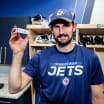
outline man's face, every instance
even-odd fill
[[[52,31],[54,35],[54,37],[56,41],[60,46],[64,46],[69,44],[72,40],[73,28],[73,24],[71,23],[63,24],[65,23],[58,23],[54,25]]]

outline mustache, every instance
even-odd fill
[[[63,36],[66,37],[69,35],[67,34],[59,34],[57,37],[59,38]]]

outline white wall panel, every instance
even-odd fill
[[[94,8],[93,9],[90,21],[90,24],[104,24],[104,0],[95,0]]]

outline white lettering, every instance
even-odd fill
[[[75,76],[78,76],[83,74],[83,66],[82,65],[78,65],[76,66],[61,66],[55,67],[57,66],[52,66],[50,67],[50,71],[48,71],[48,75],[52,76],[56,75],[57,76],[65,76],[65,73],[67,69],[68,71],[67,75],[70,76],[72,76],[73,73]]]
[[[54,71],[52,72],[48,72],[48,75],[52,76],[56,74],[56,66],[51,66],[50,68]]]
[[[67,75],[71,76],[72,74],[72,69],[76,66],[67,66],[68,69],[69,67],[69,74]]]
[[[82,75],[83,71],[82,68],[83,70],[83,66],[79,65],[75,67],[75,70],[74,75]]]
[[[65,76],[65,70],[66,66],[61,66],[63,67],[58,67],[57,74],[55,75],[60,76]]]

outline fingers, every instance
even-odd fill
[[[11,31],[11,35],[10,40],[11,40],[18,35],[17,34],[15,31],[16,29],[16,26],[14,26]]]
[[[12,29],[11,33],[15,32],[16,30],[16,24]]]
[[[27,44],[30,36],[31,35],[27,34],[24,40],[25,40],[26,44]]]
[[[9,42],[9,43],[13,44],[15,42],[20,39],[22,39],[22,38],[18,32],[14,32],[16,31],[16,27],[15,25],[11,31],[11,36]],[[23,39],[27,45],[30,35],[31,34],[27,34],[25,38]]]
[[[10,41],[15,41],[19,39],[21,37],[19,33],[15,32],[16,30],[16,26],[14,26],[11,31],[11,34]]]

